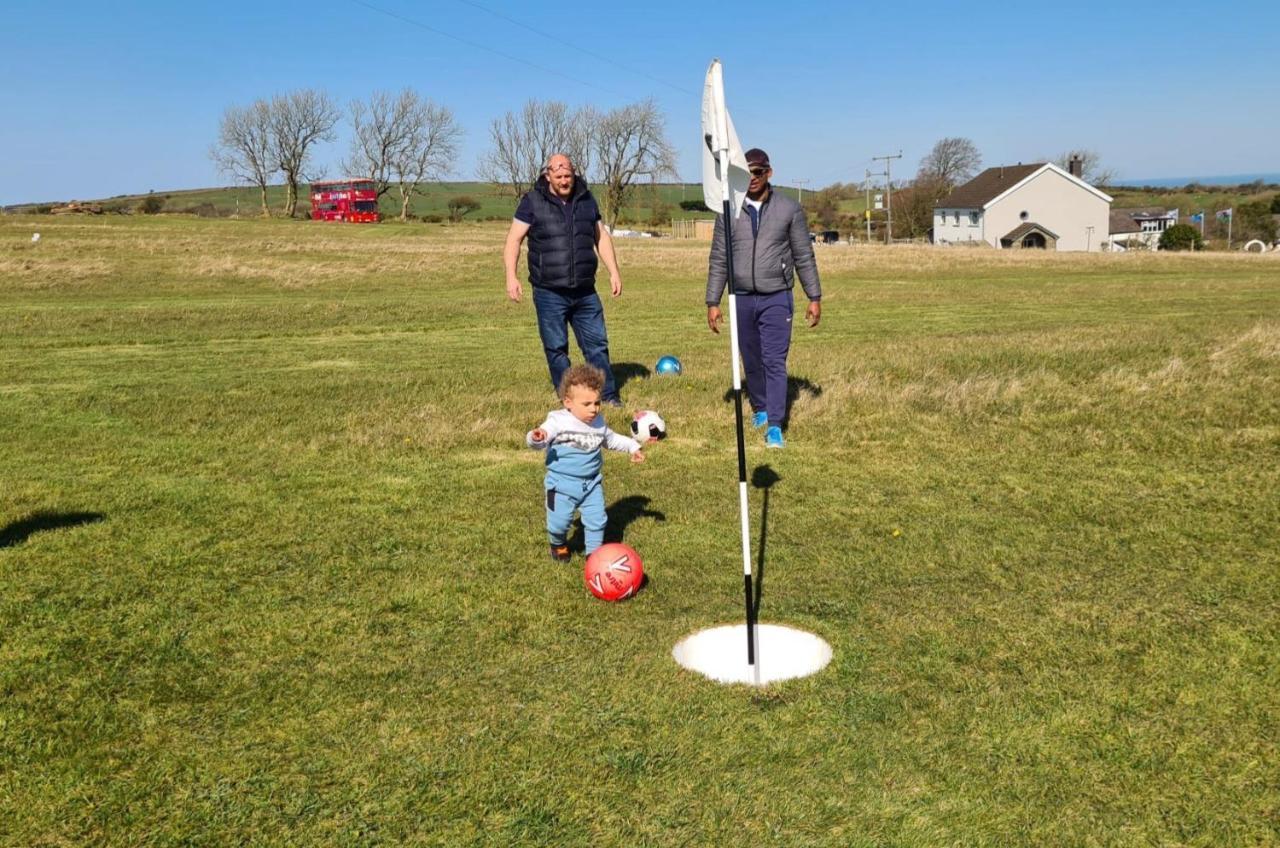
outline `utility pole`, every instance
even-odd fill
[[[799,194],[797,202],[802,206],[803,192],[803,186],[808,184],[809,180],[805,179],[803,180],[797,179],[793,181],[798,188]]]
[[[871,189],[871,178],[878,176],[887,176],[889,172],[872,172],[866,168],[864,183],[866,187],[866,209],[865,214],[868,245],[871,240],[871,226],[872,212]]]
[[[892,160],[902,158],[901,149],[898,154],[872,157],[872,161],[878,161],[882,160],[886,162],[886,211],[887,217],[886,244],[891,244],[892,236],[892,219],[891,196],[892,189],[891,170],[891,164]]]
[[[866,197],[864,216],[867,233],[867,242],[869,245],[871,238],[871,213],[870,190],[870,183],[871,171],[865,169],[864,185]]]

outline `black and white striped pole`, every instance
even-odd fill
[[[730,163],[730,140],[728,114],[724,102],[723,81],[719,63],[714,62],[710,73],[715,105],[715,137],[716,155],[720,168],[722,195],[722,215],[726,262],[733,390],[735,402],[735,413],[744,597],[747,641],[747,661],[753,672],[756,664],[755,621],[748,513],[748,503],[739,339],[734,277],[732,226],[734,214],[728,170]]]

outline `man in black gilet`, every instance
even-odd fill
[[[553,387],[558,387],[561,376],[570,365],[568,353],[568,326],[572,328],[585,360],[604,372],[606,379],[602,400],[612,406],[622,406],[610,364],[602,303],[594,290],[598,256],[609,272],[612,296],[620,296],[622,285],[611,236],[603,225],[599,209],[584,180],[576,174],[572,161],[565,154],[552,155],[533,189],[522,197],[506,239],[504,254],[507,295],[513,301],[520,302],[524,289],[516,273],[522,242],[529,238],[528,271],[539,329]]]

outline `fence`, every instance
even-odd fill
[[[712,239],[714,228],[714,220],[706,219],[691,219],[679,220],[673,219],[671,223],[673,237],[679,239],[694,239],[708,241]]]

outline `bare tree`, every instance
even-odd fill
[[[219,169],[239,181],[259,187],[262,214],[265,218],[270,214],[267,202],[267,188],[270,177],[277,171],[271,131],[271,115],[269,105],[261,99],[246,107],[228,106],[220,121],[218,137],[210,152],[211,157]]]
[[[970,139],[961,137],[947,137],[938,141],[920,163],[917,179],[922,179],[931,184],[942,183],[949,189],[969,180],[976,174],[981,165],[982,157],[976,146]]]
[[[651,98],[642,102],[615,109],[600,119],[596,129],[594,148],[601,192],[597,198],[602,201],[602,216],[611,228],[615,225],[633,182],[640,176],[655,181],[663,176],[678,177],[674,150],[665,136],[665,119]]]
[[[1081,179],[1085,182],[1095,186],[1106,186],[1112,184],[1116,178],[1115,170],[1102,166],[1100,155],[1096,151],[1087,149],[1076,149],[1063,152],[1052,161],[1064,170],[1070,170],[1070,163],[1073,158],[1078,157],[1082,160],[1082,172]]]
[[[456,122],[451,110],[428,99],[420,99],[415,93],[408,121],[411,131],[393,159],[390,167],[398,186],[401,203],[400,221],[407,220],[409,206],[414,193],[420,193],[420,186],[427,181],[438,179],[452,169],[463,130]]]
[[[895,237],[899,235],[910,238],[923,238],[933,226],[934,210],[941,199],[949,194],[953,187],[940,177],[922,172],[911,184],[895,191],[893,195],[893,221]]]
[[[490,132],[492,148],[481,157],[476,170],[482,179],[507,186],[512,195],[518,198],[535,183],[550,155],[564,152],[574,163],[579,174],[587,172],[590,166],[591,143],[597,118],[594,111],[587,107],[572,112],[563,102],[529,100],[519,113],[509,112],[491,123]]]
[[[342,165],[349,175],[367,175],[374,180],[379,199],[391,189],[393,182],[393,165],[398,159],[414,132],[413,119],[420,101],[415,91],[406,88],[397,97],[385,92],[376,92],[366,101],[354,101],[349,105],[353,132],[350,156]]]
[[[333,130],[339,118],[339,111],[326,93],[312,89],[303,89],[273,97],[270,104],[271,130],[276,164],[285,177],[287,191],[284,214],[292,218],[297,207],[299,182],[307,178],[306,170],[312,148],[317,142],[334,140]]]

